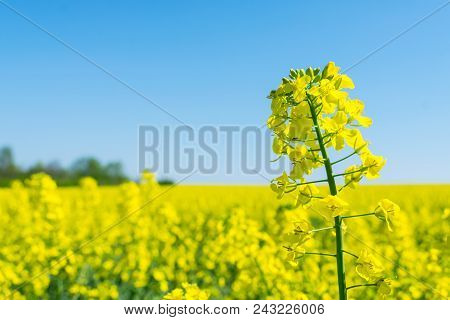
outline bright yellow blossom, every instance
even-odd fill
[[[168,300],[206,300],[210,297],[208,293],[204,291],[199,289],[197,285],[193,284],[183,283],[181,288],[177,288],[173,290],[169,293],[164,296],[163,299]]]
[[[382,199],[378,204],[378,205],[374,211],[375,215],[376,216],[387,223],[388,229],[393,232],[392,227],[393,221],[395,220],[396,216],[400,210],[400,208],[398,205],[387,199]]]
[[[274,180],[271,184],[271,189],[277,193],[279,199],[282,198],[288,186],[289,182],[289,177],[286,172],[282,172],[284,173],[279,177]]]
[[[305,185],[298,186],[298,190],[296,202],[296,206],[303,206],[309,204],[318,194],[319,196],[319,189],[313,184],[309,184]]]
[[[331,61],[325,66],[322,75],[323,73],[323,78],[333,77],[335,75],[339,72],[340,68],[336,66],[334,62]]]
[[[329,221],[333,220],[333,218],[346,212],[349,204],[337,196],[328,195],[323,199],[316,201],[313,206],[315,210]]]
[[[378,177],[381,170],[384,166],[386,162],[386,160],[381,156],[376,156],[370,153],[366,153],[361,156],[363,162],[363,166],[367,169],[365,173],[366,177],[369,179],[374,179]]]
[[[385,299],[386,297],[386,296],[390,295],[392,291],[390,285],[391,285],[391,281],[389,279],[385,279],[384,278],[380,279],[376,282],[377,290],[378,297],[381,299]]]
[[[380,262],[366,249],[363,249],[360,254],[356,262],[356,272],[363,278],[368,281],[373,281],[378,279],[382,276],[384,269]]]
[[[305,99],[306,95],[306,90],[305,90],[307,86],[311,80],[311,76],[306,75],[302,77],[298,77],[294,83],[293,84],[293,95],[296,102],[301,102]]]
[[[362,166],[352,165],[345,170],[345,185],[353,189],[355,189],[358,184],[362,178],[364,173],[361,167]]]

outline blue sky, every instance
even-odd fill
[[[219,3],[208,1],[8,1],[2,0],[90,58],[189,125],[258,125],[264,123],[270,112],[267,94],[292,67],[322,66],[331,59],[345,69],[441,5],[445,1],[282,1],[228,1]],[[93,155],[104,161],[121,160],[130,175],[137,175],[137,135],[139,125],[177,125],[176,121],[75,54],[22,18],[0,5],[1,44],[0,103],[1,109],[0,144],[13,147],[18,162],[25,166],[37,161],[59,160],[64,165],[80,156]],[[374,125],[364,133],[372,143],[374,152],[389,159],[379,183],[450,182],[450,150],[448,140],[450,136],[450,37],[450,9],[449,5],[348,72],[357,86],[352,95],[366,102],[366,113],[374,119]],[[267,183],[258,176],[218,174],[211,176],[193,176],[189,182],[228,183]]]

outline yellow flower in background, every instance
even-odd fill
[[[318,199],[314,199],[304,207],[295,208],[292,203],[299,191],[319,197],[325,190],[312,184],[300,186],[294,193],[277,203],[276,195],[264,187],[250,186],[179,186],[155,201],[154,206],[144,208],[80,250],[74,251],[78,246],[122,219],[123,215],[139,208],[146,199],[147,189],[138,184],[129,182],[117,187],[98,187],[94,202],[89,188],[76,187],[49,189],[35,178],[31,185],[15,183],[14,188],[0,188],[0,238],[3,244],[0,248],[0,297],[4,299],[59,299],[63,296],[72,299],[160,299],[167,293],[166,299],[186,299],[183,283],[196,283],[200,291],[206,291],[213,299],[288,299],[306,295],[311,299],[336,299],[333,285],[326,275],[335,273],[336,260],[328,257],[305,256],[306,252],[319,251],[324,243],[332,248],[333,229],[316,233],[311,230],[328,226],[313,209]],[[376,279],[370,280],[376,287],[349,291],[349,299],[367,299],[384,298],[388,291],[388,277],[393,271],[396,277],[389,296],[394,299],[442,299],[450,292],[444,266],[448,264],[445,241],[449,226],[441,217],[448,206],[449,186],[436,186],[390,186],[364,187],[364,196],[349,193],[342,197],[355,208],[370,207],[372,199],[381,199],[388,194],[395,195],[396,201],[407,214],[394,216],[400,221],[395,226],[395,233],[389,234],[389,243],[384,232],[375,232],[355,219],[348,220],[348,232],[355,235],[390,260],[398,262],[402,269],[395,273],[395,266],[379,257],[385,269]],[[303,243],[294,250],[283,249],[285,231],[294,233],[291,244]],[[366,246],[345,237],[345,249],[351,252],[358,252]],[[361,283],[360,275],[348,269],[346,275],[349,285]],[[403,270],[429,283],[435,290],[416,283]],[[62,219],[48,220],[48,212],[56,212]],[[194,288],[187,297],[203,297]],[[51,197],[49,203],[47,196],[35,197],[39,192],[48,193]],[[29,281],[32,274],[41,274],[36,281]],[[55,290],[54,281],[58,281],[60,290]],[[349,263],[353,258],[347,255],[345,262]],[[48,274],[48,265],[54,265]],[[373,274],[373,268],[364,274]],[[14,289],[22,285],[20,292]]]
[[[157,184],[157,182],[155,174],[149,171],[143,171],[141,175],[141,179],[140,183],[143,185],[152,185],[156,186]]]
[[[182,289],[178,288],[172,291],[164,296],[163,299],[166,300],[184,300],[184,292]]]
[[[209,296],[209,293],[203,290],[200,290],[197,286],[197,285],[188,284],[184,283],[183,286],[185,290],[185,294],[186,300],[208,300]]]
[[[450,208],[445,208],[442,216],[442,219],[446,219],[450,217]]]
[[[91,177],[84,177],[80,179],[79,183],[80,187],[87,189],[93,189],[95,190],[98,186],[97,181]]]

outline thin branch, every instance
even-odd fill
[[[311,158],[305,157],[306,160],[316,161],[321,163],[323,164],[326,163],[322,160],[315,157]]]
[[[357,151],[354,151],[354,152],[350,154],[339,160],[332,162],[331,161],[331,165],[334,165],[347,159],[356,154],[357,154]]]
[[[354,180],[350,180],[350,181],[345,184],[345,185],[340,188],[339,189],[339,193],[341,191],[346,187],[353,182],[354,182]]]
[[[293,149],[295,149],[295,145],[289,144],[291,143],[280,136],[281,135],[275,134],[277,137],[279,139],[285,143],[287,145]]]
[[[301,192],[300,191],[300,195],[307,197],[311,199],[322,199],[325,197],[320,196],[316,196],[309,194]]]
[[[290,193],[296,190],[296,187],[294,187],[294,188],[284,192],[285,194]]]
[[[297,186],[310,184],[323,182],[327,182],[329,180],[325,179],[323,180],[319,180],[307,182],[299,183],[296,184]]]
[[[280,126],[281,126],[281,125],[286,123],[286,122],[285,118],[284,120],[277,124],[272,127],[272,129],[274,129]]]
[[[377,284],[360,284],[358,285],[354,285],[346,288],[346,290],[348,290],[359,287],[364,287],[377,286]]]
[[[345,250],[342,250],[343,252],[348,254],[358,259],[359,257],[356,255],[352,253]]]
[[[371,212],[373,213],[368,213],[355,215],[345,216],[341,216],[342,219],[347,219],[360,217],[367,216],[375,215],[375,213]]]
[[[320,110],[316,111],[318,110],[315,110],[316,116],[317,116],[322,112],[323,108],[322,104],[320,104],[316,106],[317,107],[315,108]],[[320,109],[319,108],[320,105]]]
[[[281,153],[281,155],[276,158],[277,159],[270,160],[270,162],[275,162],[282,158],[283,155]]]
[[[305,252],[304,255],[314,255],[327,256],[336,257],[336,255],[334,254],[323,253],[317,252]]]
[[[326,228],[321,228],[312,230],[309,232],[315,233],[313,232],[318,232],[328,230],[334,229],[334,227],[324,227]]]
[[[334,177],[349,175],[355,173],[362,172],[366,171],[369,167],[362,167],[361,169],[354,171],[347,172],[339,174],[336,174],[332,176]]]
[[[317,196],[309,195],[304,193],[300,193],[303,194],[301,195],[308,196],[312,199],[324,199],[324,197],[322,196]]]

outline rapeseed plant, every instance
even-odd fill
[[[267,122],[268,127],[274,133],[273,150],[279,159],[284,156],[288,157],[292,165],[289,173],[284,172],[272,181],[271,186],[280,200],[285,194],[295,192],[297,199],[296,204],[320,215],[329,223],[333,223],[333,227],[314,230],[309,227],[296,228],[285,237],[285,247],[288,253],[288,259],[296,261],[308,254],[312,254],[335,257],[337,265],[337,279],[340,299],[347,299],[347,290],[362,286],[377,286],[380,297],[384,297],[390,292],[389,281],[383,273],[384,270],[374,257],[366,251],[362,251],[359,256],[344,250],[345,219],[375,216],[386,222],[388,229],[392,231],[393,224],[399,210],[398,206],[388,199],[381,200],[373,211],[363,214],[349,215],[350,205],[338,195],[346,187],[354,189],[363,178],[372,179],[377,178],[386,161],[382,156],[374,155],[359,129],[369,127],[373,121],[363,114],[364,106],[362,101],[350,98],[347,90],[355,88],[352,79],[345,74],[339,73],[340,68],[330,61],[323,69],[310,67],[306,69],[291,70],[288,78],[283,78],[280,86],[269,94],[272,113]],[[334,231],[336,249],[334,254],[306,252],[305,243],[311,239],[316,232],[329,232]],[[344,257],[345,253],[356,259],[356,272],[364,279],[372,283],[347,287]],[[359,157],[359,163],[348,166],[343,173],[336,174],[333,169],[338,164],[353,156]],[[306,177],[322,166],[327,176],[323,180],[307,181]],[[335,153],[349,149],[348,154],[333,162],[329,155],[331,149]],[[329,194],[322,194],[314,184],[327,182]],[[338,178],[343,178],[342,185],[338,185]]]

